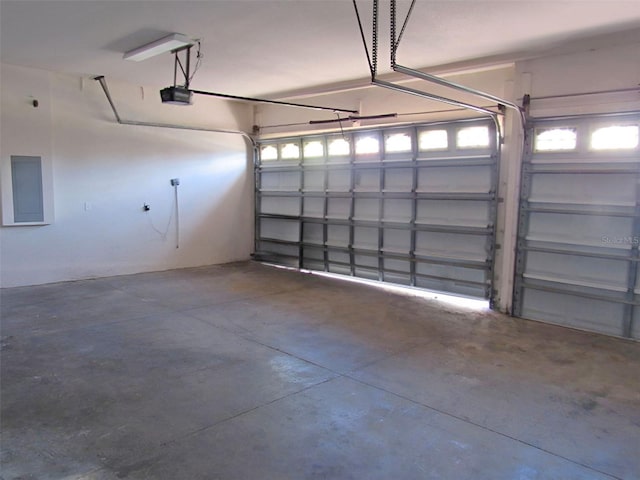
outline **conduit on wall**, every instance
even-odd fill
[[[116,108],[110,93],[104,76],[97,76],[93,79],[99,82],[106,96],[118,123],[125,125],[143,126],[159,128],[166,128],[219,133],[234,134],[243,136],[247,140],[248,140],[253,149],[255,149],[256,143],[252,136],[243,131],[226,129],[217,129],[198,127],[193,127],[181,125],[150,122],[131,121],[122,119],[119,114]]]

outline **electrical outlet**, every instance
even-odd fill
[[[179,178],[174,178],[170,180],[171,186],[177,186],[181,183],[180,182]]]

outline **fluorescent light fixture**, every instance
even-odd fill
[[[182,47],[192,45],[195,43],[185,35],[174,33],[165,37],[140,47],[129,51],[124,54],[124,59],[134,61],[141,61],[163,53],[169,52]]]

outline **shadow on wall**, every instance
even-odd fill
[[[253,244],[253,173],[252,157],[239,154],[221,156],[186,175],[181,187],[180,209],[184,210],[188,205],[197,204],[199,199],[187,190],[192,183],[210,182],[208,179],[215,178],[217,187],[209,192],[210,200],[203,209],[193,209],[192,214],[181,223],[180,241],[181,257],[195,251],[208,252],[209,262],[213,264],[235,260],[247,259]],[[242,226],[242,236],[238,231],[238,226]],[[189,264],[192,259],[185,259]],[[222,252],[228,252],[223,257]]]

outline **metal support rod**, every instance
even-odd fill
[[[189,88],[190,78],[190,61],[192,44],[172,51],[174,55],[174,87],[177,86],[177,67],[179,66],[184,78],[184,88]],[[179,55],[182,51],[186,52],[185,56],[186,60],[186,69],[184,68],[180,59]]]
[[[416,2],[416,0],[412,0],[412,2],[410,6],[407,14],[399,35],[393,46],[397,53],[398,48],[401,40],[405,31],[407,24]]]
[[[143,126],[161,128],[179,129],[183,130],[198,131],[217,133],[235,134],[240,135],[247,139],[254,148],[255,146],[255,139],[245,132],[241,131],[225,129],[217,129],[185,126],[181,125],[167,124],[162,123],[146,122],[123,120],[120,116],[116,108],[110,93],[104,76],[98,76],[93,79],[99,82],[106,96],[118,123],[124,125]]]
[[[599,118],[605,118],[631,116],[635,116],[640,114],[640,110],[632,110],[628,111],[611,113],[605,113],[591,114],[585,113],[568,115],[548,117],[532,117],[533,120],[538,121],[557,121],[577,120],[583,118],[588,118],[592,119]]]
[[[396,44],[396,0],[390,0],[390,44],[391,66],[395,65],[396,61],[396,55],[397,51]]]
[[[377,74],[377,61],[378,39],[378,10],[379,12],[378,4],[378,0],[373,0],[372,25],[372,81]]]
[[[640,255],[640,249],[637,241],[633,241],[631,247],[631,256],[634,261],[629,266],[627,280],[627,291],[625,297],[630,303],[625,309],[623,319],[623,328],[622,337],[632,338],[633,334],[635,317],[635,309],[633,303],[636,299],[636,291],[638,271],[638,259]],[[632,231],[633,239],[637,240],[640,233],[640,188],[637,181],[640,180],[640,175],[636,175],[635,192],[636,201]]]
[[[419,78],[439,85],[451,88],[470,94],[477,96],[481,98],[501,104],[520,112],[521,108],[516,104],[496,96],[462,85],[443,79],[439,77],[416,70],[396,64],[391,64],[394,71]]]
[[[190,80],[190,66],[191,50],[191,46],[186,47],[186,65],[185,80],[184,87],[188,89],[189,88]],[[178,54],[176,51],[176,55]]]
[[[356,114],[360,113],[356,110],[354,110],[339,108],[317,106],[288,102],[241,96],[197,90],[192,90],[190,91],[196,94],[224,98],[233,100],[280,105],[319,110]]]
[[[187,78],[187,73],[184,68],[182,64],[182,61],[179,59],[178,54],[179,53],[175,52],[175,61],[178,65],[179,66],[182,73],[183,77]],[[174,80],[174,82],[176,81],[178,80]]]
[[[549,95],[546,96],[530,97],[530,100],[546,100],[551,99],[570,98],[575,97],[597,95],[604,94],[627,93],[632,92],[636,92],[640,93],[640,85],[635,87],[614,89],[604,90],[585,92],[565,94]]]
[[[106,79],[102,76],[98,76],[93,79],[99,82],[105,94],[115,116],[118,123],[122,123],[122,120],[116,108],[106,83]]]
[[[356,0],[352,0],[360,32],[368,63],[372,79],[375,77],[375,74],[369,51],[366,40],[362,23],[357,5]]]
[[[173,85],[174,87],[177,86],[177,71],[179,60],[176,52],[175,54],[174,52],[174,68]]]
[[[324,120],[312,120],[304,124],[314,125],[317,124],[335,123],[338,122],[349,121],[370,120],[374,120],[390,118],[395,118],[399,115],[395,113],[389,114],[384,114],[365,116],[352,115],[348,117],[344,118],[340,118]]]
[[[424,98],[472,110],[491,116],[495,116],[496,112],[480,107],[463,102],[432,94],[408,87],[403,86],[384,81],[375,78],[372,83],[393,90],[401,92],[408,93]]]
[[[177,183],[174,187],[175,214],[176,216],[175,224],[176,228],[176,249],[178,249],[180,244],[180,234],[179,211],[179,204],[178,191],[178,187]]]
[[[459,112],[468,110],[464,107],[459,108],[445,109],[439,110],[392,114],[396,117],[426,115],[435,115],[445,113]],[[326,120],[292,123],[284,124],[264,125],[259,128],[262,130],[267,129],[287,127],[310,125],[335,122],[339,122],[336,118],[331,120]],[[383,119],[387,117],[388,113],[380,116],[372,116],[356,117],[355,120]],[[494,107],[491,105],[483,105],[482,108],[488,109]],[[500,112],[493,112],[498,116],[503,114]],[[343,117],[342,122],[347,120],[350,118],[344,119]],[[389,116],[388,118],[393,118]]]

